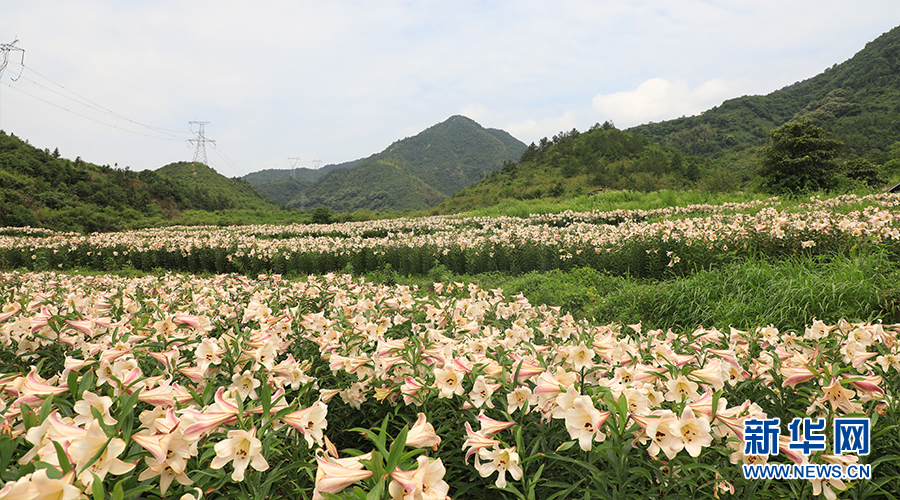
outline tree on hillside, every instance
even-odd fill
[[[769,133],[772,141],[770,145],[762,150],[760,154],[761,163],[757,171],[763,188],[775,194],[796,194],[833,188],[841,169],[841,165],[838,160],[844,145],[841,141],[826,138],[824,129],[815,126],[811,120],[799,120],[787,123]]]

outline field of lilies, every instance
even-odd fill
[[[372,282],[360,274],[386,268],[405,274],[422,274],[439,265],[458,273],[507,272],[588,267],[616,274],[671,279],[749,256],[782,259],[805,255],[862,256],[874,248],[900,261],[900,197],[892,195],[819,199],[788,207],[775,200],[742,204],[492,218],[435,217],[327,225],[172,228],[83,236],[26,228],[0,228],[0,499],[151,498],[503,498],[900,498],[900,326],[835,317],[812,321],[801,331],[782,331],[774,324],[739,330],[725,325],[658,331],[640,325],[598,324],[499,290],[451,281],[422,287]],[[859,465],[870,466],[871,478],[745,479],[743,465],[767,462],[828,467],[845,472]],[[868,418],[871,446],[868,452],[835,453],[834,427],[841,418]],[[745,445],[746,421],[780,419],[780,435],[771,454],[753,454]],[[822,423],[823,450],[798,450],[788,425],[797,416]]]

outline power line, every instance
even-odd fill
[[[15,45],[18,41],[18,38],[11,43],[7,44],[0,44],[0,80],[2,80],[2,75],[8,64],[10,52],[16,51],[21,52],[20,64],[21,68],[18,76],[11,80],[16,81],[21,77],[22,69],[24,69],[24,49],[20,47],[15,47]]]
[[[27,68],[28,73],[32,73],[44,79],[63,90],[72,96],[63,93],[26,76],[22,77],[26,80],[41,88],[86,107],[92,110],[110,115],[111,116],[151,130],[158,133],[161,133],[175,137],[179,140],[185,139],[183,130],[175,130],[152,126],[139,122],[107,108],[73,91],[43,75],[31,68]]]
[[[242,177],[248,175],[232,161],[220,150],[221,148],[213,141],[213,151],[229,164],[232,168],[236,170],[240,173]]]
[[[3,85],[52,106],[67,112],[94,122],[102,125],[116,129],[121,131],[156,139],[176,141],[182,141],[186,139],[180,138],[164,137],[156,136],[123,128],[77,112],[52,102],[4,82]]]

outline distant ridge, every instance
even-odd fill
[[[485,128],[469,118],[456,114],[412,137],[394,142],[383,151],[366,158],[334,166],[326,172],[297,169],[303,173],[292,178],[283,171],[266,171],[253,174],[256,188],[278,202],[287,199],[286,204],[292,208],[312,208],[323,206],[337,212],[348,212],[362,209],[375,211],[398,210],[418,210],[434,206],[461,189],[479,181],[482,177],[500,169],[505,162],[516,160],[526,148],[525,144],[502,130]]]
[[[632,127],[627,130],[645,135],[663,145],[674,147],[685,153],[713,158],[742,157],[752,149],[767,144],[767,133],[789,121],[802,118],[810,118],[833,138],[845,142],[845,153],[880,161],[876,152],[886,152],[900,137],[900,27],[896,27],[870,42],[849,60],[832,66],[819,75],[790,85],[766,95],[745,96],[729,100],[699,115]]]

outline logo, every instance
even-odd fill
[[[805,464],[744,464],[743,469],[745,479],[871,479],[871,465],[865,464],[831,465]],[[840,455],[852,453],[862,457],[871,453],[871,437],[870,420],[866,418],[835,418],[833,422],[832,445],[833,454]],[[769,419],[745,419],[743,425],[743,453],[748,456],[779,456],[780,429],[781,421],[778,417]],[[808,457],[813,451],[827,451],[826,420],[796,417],[789,423],[790,441],[786,444],[787,450],[797,451]]]

